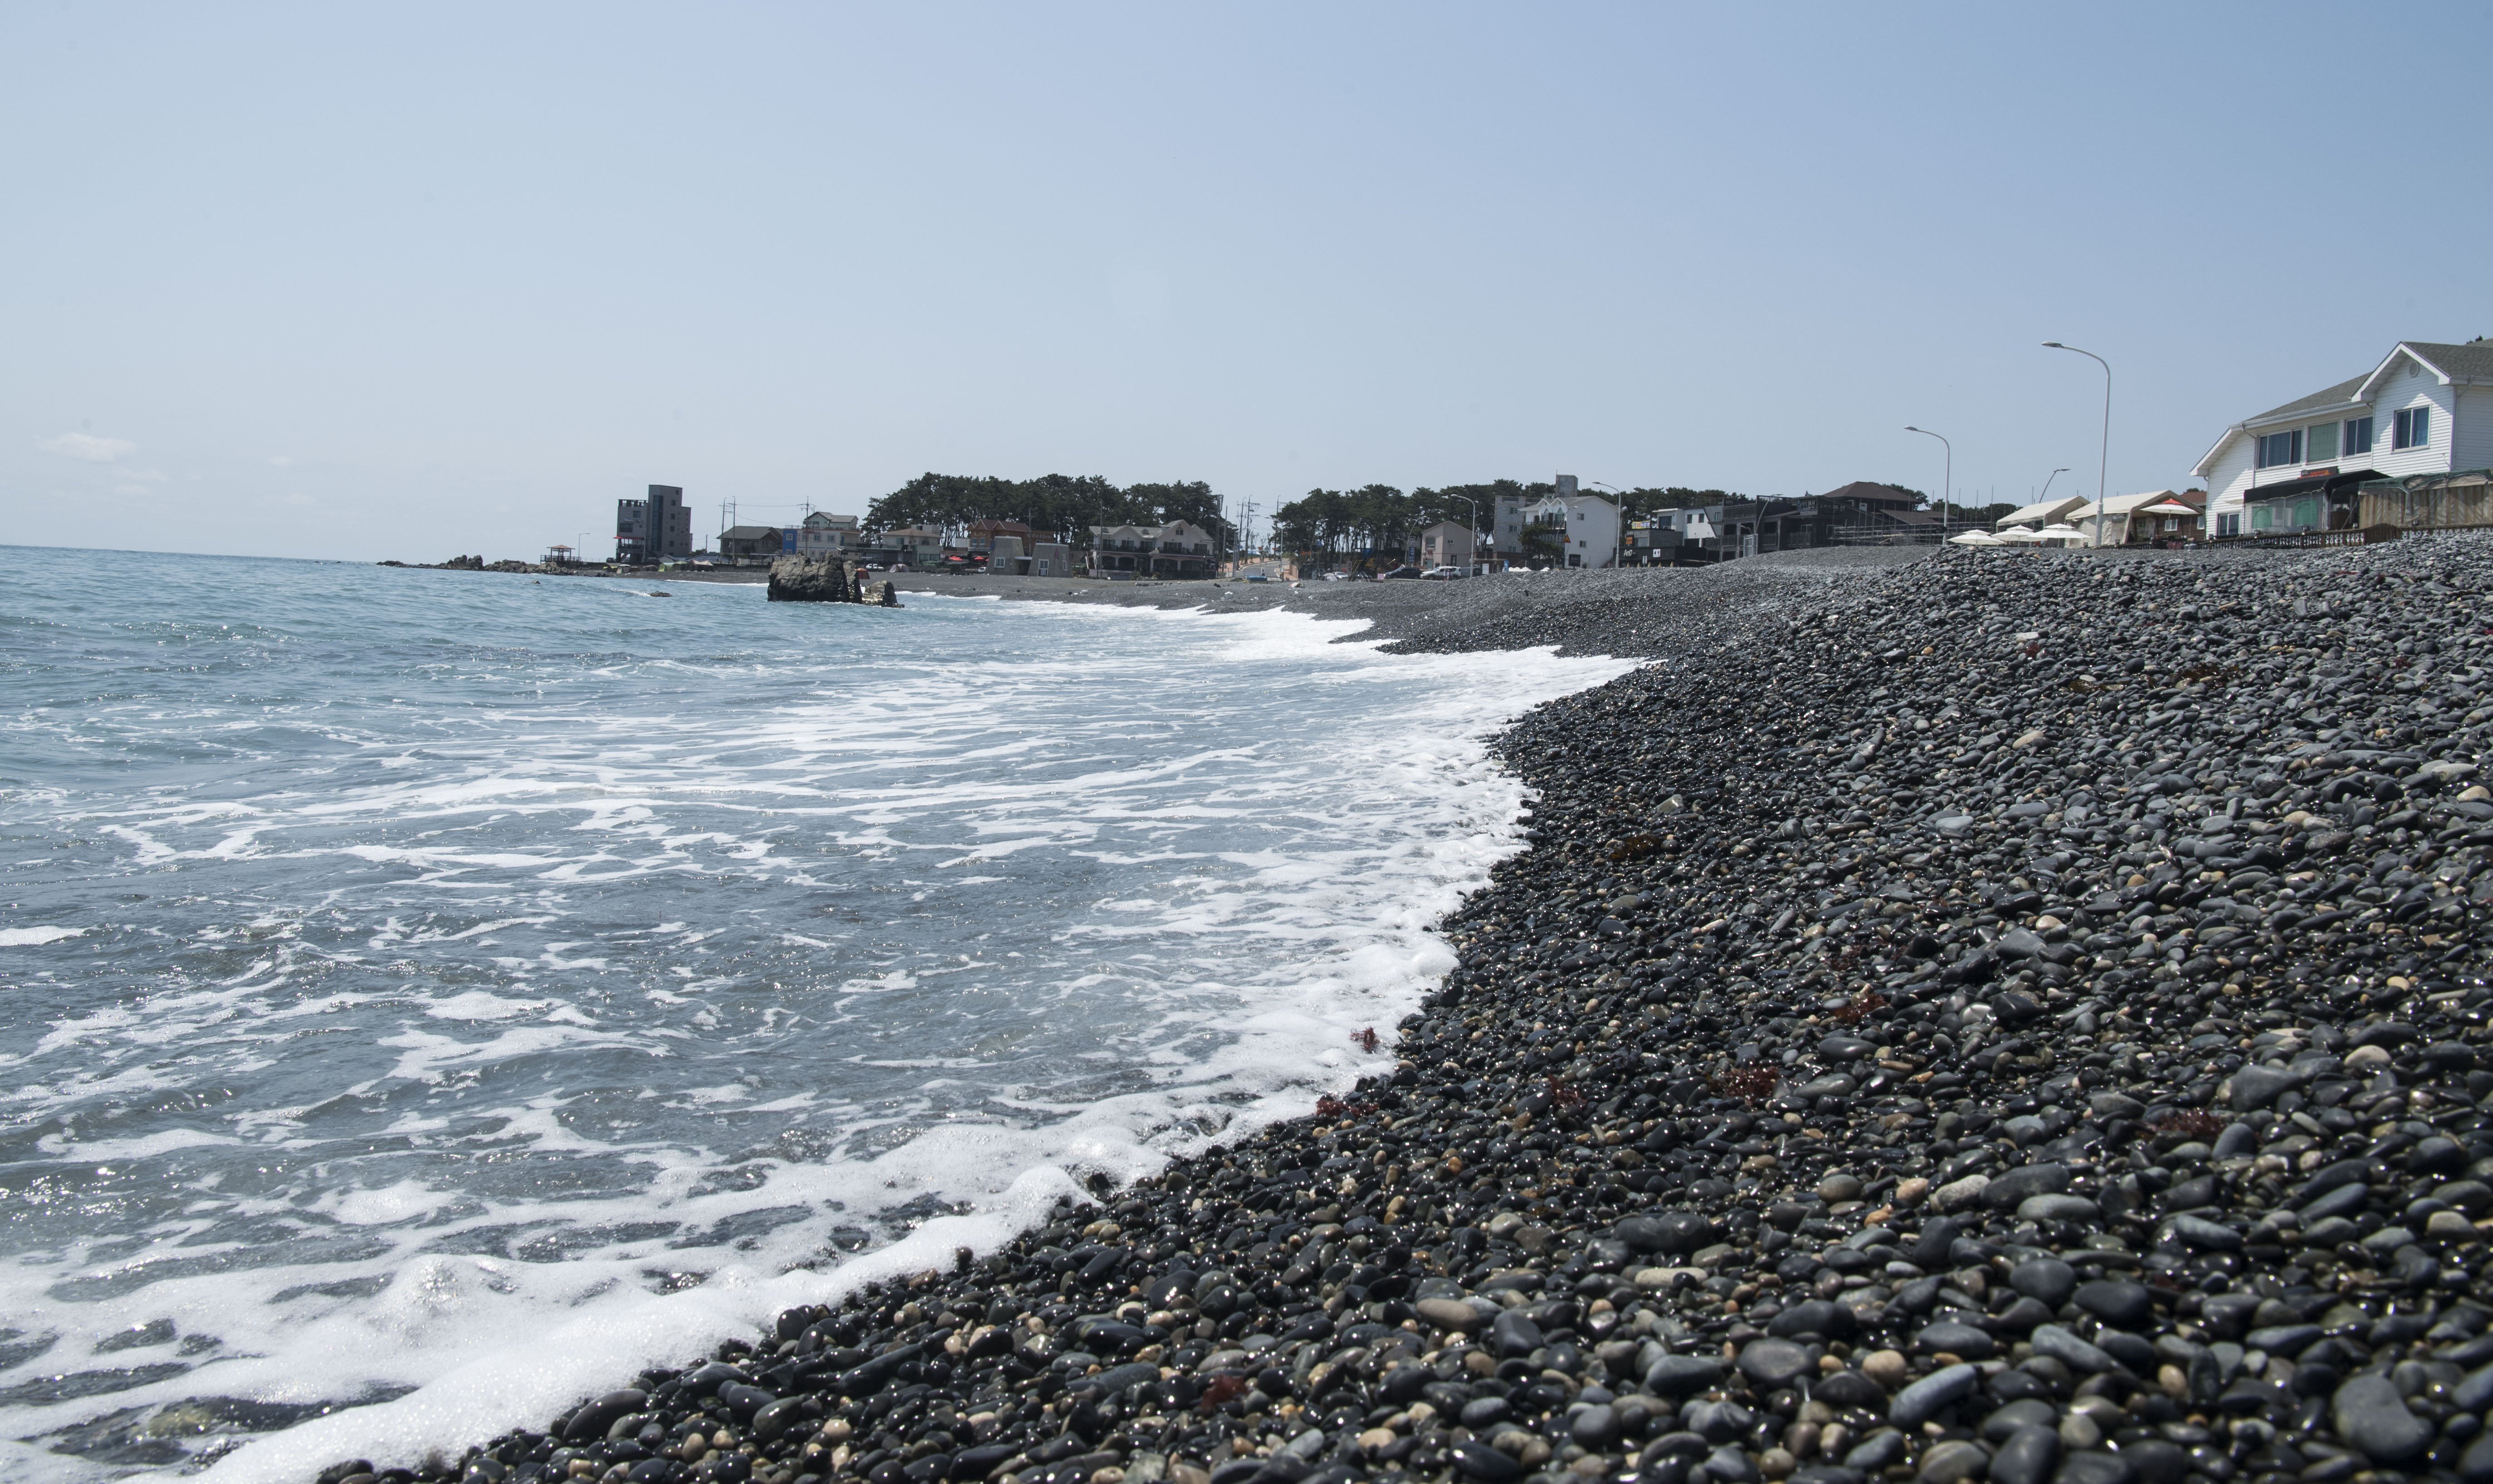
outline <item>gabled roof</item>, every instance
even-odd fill
[[[2367,375],[2350,379],[2319,392],[2244,419],[2244,425],[2259,424],[2300,414],[2336,409],[2359,400],[2371,376]]]
[[[719,539],[723,541],[732,540],[757,540],[766,536],[775,539],[781,536],[781,527],[772,526],[740,524],[721,533]]]
[[[2402,341],[2361,384],[2364,395],[2402,358],[2410,359],[2433,373],[2445,384],[2457,383],[2493,382],[2493,343],[2481,341],[2463,344]]]
[[[2412,360],[2436,375],[2444,384],[2493,384],[2493,340],[2479,340],[2464,343],[2400,341],[2370,372],[2231,424],[2192,469],[2194,477],[2206,477],[2230,442],[2252,427],[2318,413],[2352,409],[2367,400],[2373,389],[2400,360]]]
[[[2072,495],[2022,506],[1995,522],[1995,528],[2010,525],[2041,525],[2052,521],[2079,506],[2088,503],[2084,496]]]
[[[2112,496],[2103,501],[2101,515],[2126,515],[2162,500],[2178,498],[2177,492],[2168,489],[2134,494]],[[2071,519],[2093,519],[2098,513],[2096,502],[2088,501],[2069,514]]]

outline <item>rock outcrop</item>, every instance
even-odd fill
[[[777,558],[769,570],[766,594],[768,601],[856,603],[894,608],[900,607],[891,581],[870,582],[862,566],[834,557],[794,555]]]

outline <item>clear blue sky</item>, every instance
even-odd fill
[[[1385,6],[63,5],[0,8],[0,542],[356,558],[528,555],[584,532],[606,550],[616,496],[680,483],[709,534],[722,499],[772,519],[804,502],[850,513],[920,471],[1200,480],[1266,509],[1309,488],[1547,477],[1796,493],[1865,477],[1937,489],[1940,450],[1907,422],[1950,434],[1960,490],[2022,498],[2057,464],[2092,491],[2102,380],[2093,362],[2038,347],[2057,339],[2103,353],[2117,370],[2110,481],[2118,491],[2178,485],[2226,422],[2368,369],[2396,341],[2493,335],[2487,144],[2468,107],[2493,39],[2485,6]]]

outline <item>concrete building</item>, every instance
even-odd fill
[[[2493,339],[2460,343],[2401,341],[2371,371],[2228,427],[2191,472],[2208,490],[2208,522],[2215,538],[2353,528],[2358,520],[2359,487],[2373,481],[2443,474],[2493,465]]]
[[[1720,554],[1713,547],[1723,507],[1718,506],[1674,508],[1654,511],[1628,522],[1627,563],[1640,566],[1696,564],[1713,560]]]
[[[1424,569],[1444,566],[1470,568],[1475,562],[1475,537],[1470,528],[1461,522],[1441,521],[1425,528],[1418,535],[1417,549],[1418,562]]]
[[[796,530],[794,549],[799,554],[810,556],[846,556],[860,546],[859,518],[816,512],[807,516]]]
[[[645,565],[688,558],[692,555],[691,516],[680,487],[649,485],[645,499],[618,499],[616,537],[616,561],[630,565]]]
[[[1569,475],[1559,480],[1559,490],[1525,509],[1525,523],[1541,527],[1555,538],[1555,549],[1561,565],[1572,568],[1603,568],[1616,565],[1620,528],[1618,507],[1607,499],[1577,493],[1575,478]]]
[[[1094,539],[1088,575],[1112,579],[1151,578],[1167,579],[1208,578],[1216,575],[1217,558],[1212,533],[1187,521],[1180,520],[1157,525],[1131,524],[1090,527]]]
[[[1500,494],[1493,500],[1493,508],[1489,513],[1487,551],[1494,558],[1510,562],[1523,562],[1527,556],[1523,539],[1524,513],[1534,502],[1533,497],[1517,494]]]

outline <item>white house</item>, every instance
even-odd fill
[[[1559,536],[1564,566],[1575,568],[1596,568],[1615,565],[1619,533],[1618,506],[1599,496],[1560,493],[1546,497],[1524,510],[1525,521],[1549,527]]]
[[[2192,470],[2209,491],[2208,525],[2215,537],[2350,527],[2356,517],[2356,488],[2366,480],[2493,466],[2493,339],[2459,343],[2401,342],[2371,371],[2231,425]]]

